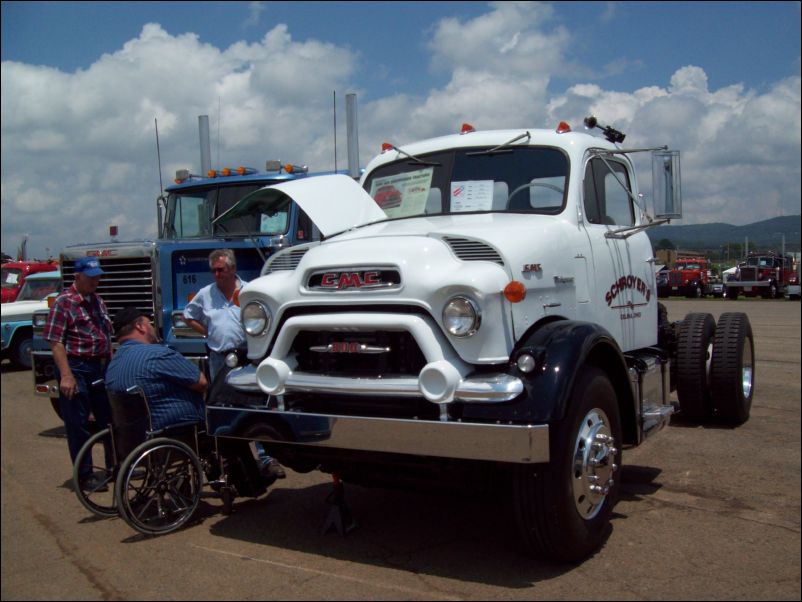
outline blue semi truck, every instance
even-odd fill
[[[151,314],[163,341],[203,367],[207,354],[204,338],[187,326],[183,316],[183,309],[194,294],[213,280],[209,270],[208,256],[213,249],[230,248],[236,253],[239,275],[246,281],[259,275],[266,258],[275,252],[295,244],[319,240],[320,234],[314,224],[294,202],[286,204],[270,214],[253,215],[219,224],[214,221],[247,194],[265,186],[310,177],[307,167],[267,160],[264,171],[244,168],[209,171],[202,177],[193,175],[187,170],[178,170],[175,180],[158,199],[158,234],[156,240],[116,241],[68,246],[60,254],[64,290],[74,281],[74,261],[80,257],[93,256],[98,258],[105,273],[98,289],[111,314],[126,306],[134,306]],[[51,351],[41,336],[48,311],[43,309],[33,316],[33,347],[32,358],[35,393],[51,398],[54,409],[58,407],[58,391]]]

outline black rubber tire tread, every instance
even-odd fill
[[[526,551],[553,561],[576,563],[594,553],[604,542],[610,531],[609,523],[620,487],[620,472],[598,515],[586,521],[577,513],[572,494],[572,485],[568,477],[573,473],[573,449],[581,421],[592,408],[600,408],[607,414],[618,450],[615,463],[621,466],[621,440],[622,432],[618,403],[614,388],[606,374],[598,368],[585,366],[576,379],[565,419],[550,425],[550,463],[537,465],[515,465],[513,469],[513,506],[519,533]]]
[[[739,312],[730,312],[721,315],[716,329],[711,366],[711,380],[712,398],[719,420],[724,423],[735,426],[742,424],[748,420],[755,388],[755,365],[754,342],[751,325],[746,314]],[[751,388],[748,395],[744,395],[742,376],[744,361],[744,344],[748,339],[752,362],[752,377]]]
[[[102,445],[102,439],[110,436],[110,429],[106,428],[92,435],[82,447],[77,456],[73,468],[73,486],[75,493],[82,505],[95,515],[102,517],[114,517],[118,515],[116,504],[116,497],[114,493],[114,479],[109,475],[107,485],[110,489],[110,493],[105,493],[94,495],[90,492],[85,491],[80,482],[79,473],[79,468],[82,460],[93,448],[97,444]]]
[[[689,313],[679,325],[677,344],[677,392],[682,417],[690,420],[700,422],[709,418],[714,413],[707,371],[709,348],[714,339],[716,325],[714,317],[707,313]]]
[[[163,535],[177,530],[190,520],[199,502],[203,483],[203,470],[199,459],[191,448],[182,442],[174,439],[161,437],[146,441],[133,450],[121,465],[115,488],[115,498],[119,513],[128,525],[140,533],[147,535]],[[191,504],[181,512],[175,521],[163,526],[151,526],[145,523],[135,516],[126,499],[128,476],[136,462],[147,453],[156,448],[169,449],[182,454],[190,460],[194,470],[193,495]]]
[[[10,358],[13,365],[24,370],[28,370],[32,368],[31,346],[32,342],[31,336],[21,336],[14,342],[11,349]]]

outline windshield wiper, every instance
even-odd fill
[[[491,149],[466,153],[466,156],[476,156],[493,154],[501,152],[512,152],[507,147],[520,140],[525,138],[527,141],[532,138],[528,130],[518,136],[498,146]]]
[[[396,146],[386,142],[383,146],[388,147],[405,156],[413,160],[415,164],[419,164],[425,166],[431,166],[438,167],[443,164],[436,162],[427,162],[404,151]]]

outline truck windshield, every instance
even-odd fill
[[[13,288],[19,285],[22,270],[18,269],[6,268],[2,268],[2,288]]]
[[[170,192],[167,201],[167,217],[165,225],[165,237],[174,239],[205,238],[212,236],[257,236],[285,234],[289,223],[289,203],[268,215],[247,215],[226,221],[224,225],[212,225],[212,220],[226,211],[246,195],[270,183],[269,182],[223,186],[207,187]]]
[[[569,166],[568,157],[559,149],[539,147],[515,147],[489,154],[480,152],[487,149],[463,149],[420,155],[418,162],[407,157],[375,169],[364,183],[365,189],[390,218],[401,218],[437,214],[453,214],[475,212],[501,212],[558,214],[564,208]]]
[[[36,301],[41,300],[53,293],[58,291],[60,284],[60,279],[36,279],[28,278],[23,285],[15,301]]]

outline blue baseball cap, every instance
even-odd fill
[[[101,268],[99,260],[94,257],[82,257],[75,261],[75,273],[82,273],[87,276],[92,277],[100,276],[105,273]]]

